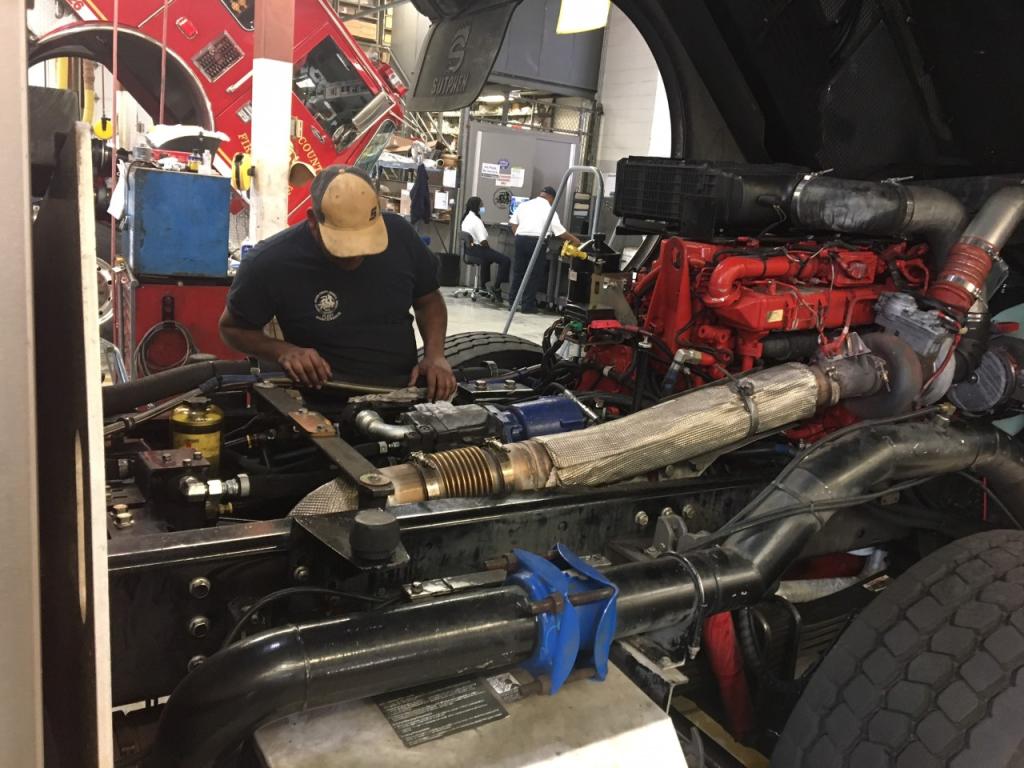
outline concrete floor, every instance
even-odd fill
[[[498,306],[482,299],[475,302],[468,298],[453,298],[452,293],[457,289],[446,287],[441,289],[446,301],[448,312],[448,335],[472,331],[487,331],[502,332],[507,318],[508,308]],[[539,343],[545,330],[555,321],[554,314],[543,314],[524,315],[518,312],[508,333]],[[420,343],[418,333],[416,342]]]

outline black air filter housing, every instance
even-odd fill
[[[784,223],[784,212],[796,186],[808,171],[797,166],[690,162],[678,159],[630,156],[619,161],[617,167],[614,212],[630,227],[676,234],[695,239],[705,240],[721,234],[741,234],[754,235],[766,228]]]

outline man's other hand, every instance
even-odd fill
[[[326,382],[330,380],[332,374],[330,366],[315,349],[290,345],[279,355],[277,361],[292,380],[308,387],[319,388]]]
[[[444,356],[427,356],[417,365],[413,369],[410,376],[409,386],[415,386],[421,376],[426,379],[426,397],[430,401],[451,399],[456,390],[456,380],[450,365]]]

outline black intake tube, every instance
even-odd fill
[[[252,365],[247,361],[228,361],[219,360],[190,364],[125,383],[106,387],[102,389],[103,411],[106,417],[129,413],[144,405],[157,402],[191,390],[218,376],[231,375],[245,375],[251,373]]]
[[[994,493],[1011,508],[1024,498],[1024,452],[1019,442],[994,427],[951,422],[938,417],[928,421],[859,428],[813,452],[747,506],[750,521],[800,503],[853,499],[896,481],[970,470],[987,478]],[[760,529],[734,534],[715,555],[733,564],[748,563],[747,577],[731,576],[745,585],[733,594],[710,583],[705,585],[709,603],[717,610],[727,610],[752,602],[737,595],[741,592],[756,599],[772,590],[787,568],[797,559],[809,539],[823,527],[832,511],[809,512],[783,518]],[[713,569],[720,578],[721,569]]]
[[[161,716],[157,738],[145,768],[207,768],[228,763],[241,742],[263,723],[288,714],[329,703],[357,699],[520,661],[530,656],[536,639],[536,622],[525,609],[525,596],[517,587],[460,595],[377,613],[371,613],[301,625],[291,625],[256,635],[217,653],[193,671],[176,687]]]
[[[959,238],[968,220],[962,204],[948,193],[931,187],[839,179],[828,176],[815,176],[800,182],[790,199],[789,212],[793,223],[811,229],[872,236],[908,236],[918,234],[927,238],[937,264],[942,264],[952,246]]]
[[[967,217],[963,205],[949,193],[932,187],[836,178],[784,165],[700,164],[684,163],[679,171],[688,183],[707,183],[717,204],[717,224],[731,232],[750,234],[777,227],[784,227],[797,232],[833,232],[867,236],[899,237],[921,235],[928,241],[937,264],[941,265],[967,225]]]

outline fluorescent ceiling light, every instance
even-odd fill
[[[574,34],[599,29],[607,26],[610,8],[610,0],[562,0],[556,30],[556,34]]]

